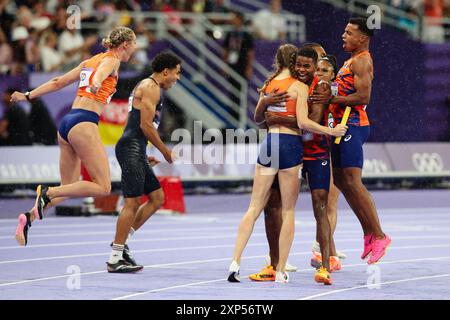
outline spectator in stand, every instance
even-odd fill
[[[416,30],[417,25],[415,20],[413,19],[417,18],[417,13],[414,7],[410,6],[404,9],[406,14],[406,17],[401,17],[399,20],[399,26],[403,27],[410,32],[414,32],[414,30]]]
[[[63,71],[67,71],[73,69],[81,63],[81,57],[84,47],[84,40],[78,29],[72,28],[74,29],[67,29],[63,31],[58,40],[58,48],[63,57],[64,63],[62,67]]]
[[[42,70],[45,72],[53,72],[59,70],[63,63],[63,59],[61,54],[57,50],[57,44],[58,38],[55,32],[50,31],[43,34],[41,38],[42,43],[40,47]]]
[[[230,9],[225,5],[225,1],[223,0],[206,0],[205,6],[204,8],[204,12],[207,13],[211,12],[216,13],[229,13],[230,11]]]
[[[155,42],[155,38],[153,34],[145,29],[145,25],[144,21],[140,21],[135,24],[134,30],[136,35],[136,40],[137,48],[133,56],[133,60],[135,60],[136,64],[138,70],[142,70],[149,62],[148,56],[148,52],[150,45]]]
[[[164,0],[162,4],[161,5],[161,12],[165,14],[166,18],[166,22],[168,25],[168,31],[177,36],[178,36],[184,32],[183,23],[181,16],[179,14],[180,10],[179,9],[179,3],[175,0]]]
[[[9,9],[8,5],[10,1],[8,0],[0,0],[0,27],[3,31],[4,32],[6,37],[8,38],[11,32],[13,22],[15,20],[13,12],[10,12]]]
[[[443,16],[443,0],[424,0],[424,13],[425,19],[424,24],[423,37],[424,41],[431,43],[443,43],[445,40],[445,32],[443,26],[442,20]]]
[[[232,12],[233,16],[232,20],[233,30],[225,35],[224,46],[224,60],[234,71],[248,80],[250,80],[253,74],[254,46],[253,36],[243,30],[244,20],[243,14],[239,12]],[[240,92],[242,86],[233,77],[229,77],[230,84]],[[240,98],[233,93],[231,96],[232,101],[238,106],[240,105]],[[230,113],[235,117],[239,116],[234,110]]]
[[[32,27],[29,31],[29,36],[26,42],[25,46],[25,50],[27,65],[27,72],[40,71],[42,66],[40,65],[41,61],[40,57],[39,40],[40,35],[39,31]]]
[[[273,41],[278,40],[284,41],[286,38],[287,23],[285,17],[280,13],[282,8],[281,4],[281,0],[271,0],[270,6],[270,10],[264,9],[261,10],[256,13],[253,18],[253,27],[256,37],[260,39]]]
[[[7,146],[28,145],[32,144],[29,135],[29,120],[24,110],[19,106],[15,104],[10,101],[11,97],[15,90],[16,89],[8,89],[3,93],[2,100],[4,110],[3,117],[0,121],[0,145]]]
[[[7,40],[6,36],[2,29],[0,27],[0,74],[6,74],[10,72],[11,67],[13,60],[13,52],[11,47]]]
[[[38,98],[31,101],[31,109],[29,117],[30,130],[30,134],[31,138],[33,144],[48,145],[57,145],[57,129],[53,119],[50,114],[47,107],[42,99]]]
[[[84,40],[79,30],[75,29],[67,29],[59,36],[58,43],[58,48],[63,58],[62,71],[66,71],[72,69],[80,64],[82,57],[86,57],[85,53],[89,53],[86,55],[90,57],[90,49],[97,41],[97,35],[91,35]]]
[[[26,63],[27,65],[26,52],[26,43],[29,36],[28,30],[23,26],[16,26],[12,31],[11,38],[12,42],[13,56],[13,61],[11,69],[11,75],[23,74],[27,72]]]
[[[61,35],[66,29],[66,24],[68,17],[68,15],[64,6],[58,6],[53,20],[52,28],[54,32],[58,35]]]
[[[205,4],[204,12],[207,13],[224,13],[222,14],[230,13],[230,9],[225,5],[224,0],[207,0]],[[228,20],[224,19],[210,19],[211,23],[218,25],[228,24]]]

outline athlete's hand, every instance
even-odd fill
[[[172,163],[177,160],[177,156],[176,153],[175,153],[169,149],[167,149],[167,150],[163,155],[167,162],[171,164]]]
[[[273,125],[281,125],[289,128],[298,130],[299,129],[296,118],[294,117],[279,116],[276,112],[265,112],[265,116],[266,122],[269,127]]]
[[[98,90],[99,92],[100,86],[92,84],[93,85],[89,86],[89,92],[93,94],[97,94]]]
[[[330,102],[331,97],[332,99],[331,89],[328,89],[330,90],[324,88],[325,90],[318,91],[314,91],[312,96],[309,97],[313,104],[329,104]]]
[[[279,105],[285,102],[289,97],[287,91],[284,91],[278,92],[279,89],[277,88],[273,90],[263,98],[263,102],[265,106],[272,105]]]
[[[20,92],[16,91],[11,95],[10,102],[14,102],[23,101],[27,100],[26,96],[24,96],[26,95]]]
[[[348,126],[343,126],[342,124],[338,124],[336,127],[332,128],[330,128],[330,135],[337,137],[340,137],[345,135],[348,128]]]
[[[149,156],[148,159],[149,162],[152,167],[153,167],[160,163],[160,161],[154,157],[153,156]]]

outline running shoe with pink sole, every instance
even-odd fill
[[[384,239],[376,239],[375,237],[372,241],[372,253],[370,259],[368,260],[368,264],[374,264],[381,260],[386,253],[387,249],[391,243],[391,239],[386,233]]]
[[[372,246],[373,234],[369,234],[369,235],[364,236],[364,249],[362,254],[361,257],[362,260],[366,259],[368,255],[372,252]]]
[[[28,231],[31,226],[30,212],[25,212],[27,213],[20,214],[18,218],[18,225],[16,229],[15,235],[16,239],[21,246],[26,246],[27,244]]]

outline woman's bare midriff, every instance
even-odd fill
[[[102,103],[86,97],[81,96],[77,96],[74,101],[72,105],[72,109],[82,109],[94,112],[98,114],[99,115],[101,115],[104,104]]]
[[[269,127],[269,132],[272,133],[279,133],[297,135],[301,135],[301,133],[300,129],[297,130],[280,125],[276,124]]]

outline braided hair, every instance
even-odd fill
[[[291,44],[286,44],[279,47],[275,57],[275,61],[273,66],[275,70],[267,79],[264,83],[263,87],[258,91],[263,91],[271,81],[281,73],[283,69],[288,68],[292,76],[296,78],[298,77],[295,70],[295,66],[297,55],[297,47]]]

